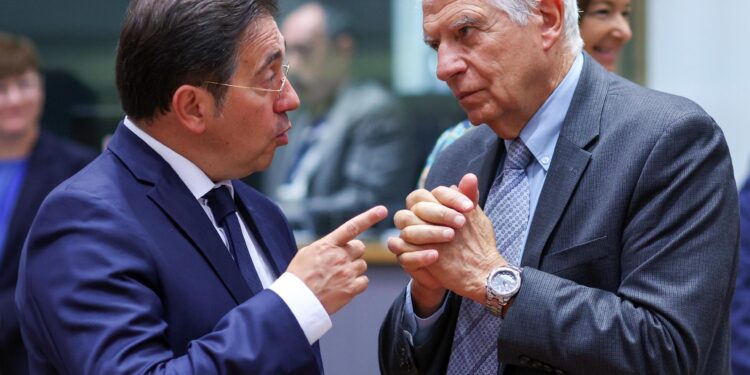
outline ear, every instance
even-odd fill
[[[540,0],[538,7],[542,20],[541,26],[543,46],[545,51],[550,49],[557,42],[561,39],[563,34],[564,8],[563,0]]]
[[[340,35],[336,38],[334,42],[338,50],[343,53],[348,55],[352,55],[354,51],[355,45],[354,38],[350,35],[345,33]]]
[[[213,115],[215,108],[215,102],[213,96],[205,89],[190,85],[182,85],[174,93],[172,99],[172,110],[181,125],[189,131],[196,134],[200,134],[204,132],[206,128],[206,119]]]

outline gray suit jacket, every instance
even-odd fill
[[[284,183],[310,125],[315,120],[303,109],[290,114],[293,126],[290,132],[290,144],[277,150],[272,164],[262,177],[263,191],[279,204],[294,227],[304,227],[320,233],[327,233],[353,216],[376,204],[386,204],[393,213],[395,208],[403,206],[403,198],[413,187],[417,177],[418,162],[412,132],[394,98],[380,86],[374,83],[352,84],[341,90],[326,117],[326,126],[319,142],[306,153],[306,166],[311,175],[306,198],[301,206],[285,204],[285,197],[278,194],[277,188]]]
[[[730,374],[728,310],[734,287],[738,241],[738,203],[729,153],[722,133],[712,118],[690,100],[645,89],[607,72],[586,54],[583,71],[557,143],[553,159],[531,225],[522,261],[523,283],[497,335],[499,349],[498,356],[503,374]],[[403,325],[403,294],[395,301],[381,329],[380,346],[381,371],[388,374],[445,373],[461,298],[451,293],[445,311],[426,344],[413,349]],[[427,186],[456,184],[464,173],[473,172],[479,176],[482,206],[505,150],[500,140],[488,127],[482,127],[460,139],[440,156],[428,177]]]

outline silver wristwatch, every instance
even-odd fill
[[[521,275],[522,269],[518,267],[510,265],[506,265],[494,269],[487,275],[486,290],[486,308],[493,314],[497,316],[501,316],[502,309],[512,297],[516,295],[521,285]]]

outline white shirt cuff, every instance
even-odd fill
[[[404,308],[405,318],[405,323],[407,330],[413,338],[412,345],[419,345],[423,343],[429,335],[432,328],[437,321],[443,314],[447,301],[446,297],[437,311],[431,315],[425,318],[418,317],[414,311],[411,294],[411,288],[412,282],[410,281],[407,286]]]
[[[290,309],[303,331],[310,344],[311,345],[317,341],[327,332],[332,328],[332,321],[324,308],[320,302],[310,289],[296,276],[286,271],[268,288],[274,292],[283,300]]]

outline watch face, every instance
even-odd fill
[[[491,282],[491,285],[494,290],[501,294],[509,293],[513,291],[516,287],[518,282],[516,275],[512,272],[507,270],[502,270],[493,275]]]

